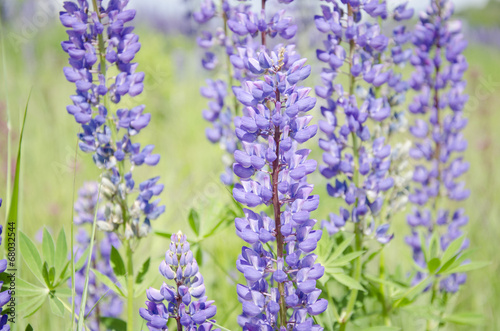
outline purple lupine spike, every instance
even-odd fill
[[[405,46],[409,39],[404,26],[395,28],[391,40],[381,32],[381,27],[377,21],[371,22],[370,17],[383,22],[389,17],[385,3],[374,0],[363,4],[358,1],[346,1],[347,6],[346,11],[333,1],[325,1],[330,4],[322,6],[322,15],[315,16],[316,27],[321,32],[327,34],[323,49],[317,49],[317,59],[326,64],[321,73],[322,85],[316,87],[316,94],[327,102],[320,108],[325,120],[318,125],[325,136],[319,140],[319,145],[323,152],[323,163],[320,167],[320,172],[328,179],[335,179],[335,185],[328,183],[327,190],[330,196],[343,198],[347,205],[347,209],[341,208],[339,214],[331,213],[329,219],[322,222],[322,226],[331,234],[338,232],[350,218],[360,230],[371,218],[380,219],[376,231],[370,233],[381,243],[385,243],[393,237],[387,234],[390,215],[403,207],[406,201],[402,198],[408,179],[406,171],[405,153],[408,149],[408,144],[401,144],[391,147],[383,137],[390,137],[393,133],[403,130],[406,124],[403,111],[396,111],[396,107],[402,105],[408,85],[394,68],[395,64],[401,66],[409,59],[409,51]],[[393,15],[400,20],[410,15],[410,11],[405,12],[406,5],[399,6]],[[337,82],[338,75],[347,75],[349,82],[346,89]],[[381,208],[384,203],[391,205],[381,216]],[[360,17],[369,17],[363,21]]]
[[[90,243],[90,238],[88,230],[84,228],[86,223],[92,223],[95,215],[97,215],[98,222],[104,222],[104,210],[97,210],[99,186],[97,182],[86,182],[78,192],[78,197],[74,208],[76,213],[74,221],[78,228],[76,239],[77,243],[74,248],[75,256],[75,260],[80,259]],[[88,295],[85,310],[87,325],[91,330],[100,330],[99,321],[99,317],[112,317],[116,318],[121,315],[123,308],[123,301],[119,295],[110,290],[107,286],[102,283],[98,282],[92,271],[90,271]],[[117,281],[110,262],[111,247],[113,246],[118,249],[121,245],[120,240],[116,234],[112,232],[106,232],[104,236],[97,244],[97,248],[92,253],[91,262],[91,266],[114,281]],[[85,283],[87,263],[75,272],[75,289],[76,293],[75,302],[75,309],[79,311]],[[72,280],[68,279],[70,287]]]
[[[222,0],[218,14],[213,0],[208,0],[201,3],[200,11],[193,14],[193,19],[203,25],[216,16],[221,16],[224,24],[214,33],[207,31],[202,31],[197,43],[203,51],[202,65],[206,70],[215,71],[220,64],[226,64],[227,79],[207,80],[206,86],[202,87],[200,93],[209,100],[208,109],[202,110],[203,118],[212,125],[206,129],[206,138],[213,143],[219,143],[227,153],[223,158],[226,169],[221,176],[222,182],[227,185],[235,184],[231,168],[233,152],[239,148],[239,139],[235,136],[234,117],[240,113],[239,97],[235,95],[231,95],[228,89],[233,87],[238,81],[241,87],[249,80],[261,75],[265,69],[269,68],[270,59],[254,57],[260,45],[265,44],[266,36],[273,38],[278,36],[286,40],[291,38],[296,34],[297,26],[291,17],[285,15],[285,11],[281,11],[272,17],[266,19],[265,12],[255,13],[251,5],[242,3],[233,5],[226,0]],[[226,61],[219,60],[221,53],[227,57]],[[286,3],[293,2],[288,0],[279,2]]]
[[[247,281],[246,285],[238,284],[237,291],[243,310],[237,321],[244,330],[265,329],[277,330],[292,327],[315,330],[321,328],[314,324],[311,316],[319,314],[327,309],[327,301],[319,298],[320,291],[316,286],[316,281],[324,274],[324,268],[315,261],[317,256],[313,252],[321,236],[322,230],[313,230],[316,220],[310,218],[310,213],[318,207],[319,197],[311,194],[314,186],[307,183],[307,176],[316,170],[316,161],[307,158],[310,151],[298,147],[316,134],[317,125],[310,125],[312,116],[305,114],[315,106],[316,99],[308,96],[311,89],[297,85],[309,76],[310,68],[295,52],[293,44],[286,47],[280,45],[273,51],[269,51],[264,47],[246,62],[248,66],[255,66],[254,75],[259,71],[256,63],[264,63],[267,68],[262,80],[250,80],[240,89],[235,89],[235,95],[244,107],[242,117],[235,118],[236,134],[241,141],[242,148],[234,153],[235,162],[233,166],[234,173],[241,179],[234,187],[233,196],[237,201],[251,208],[264,204],[273,206],[274,214],[269,216],[263,212],[258,214],[249,209],[244,209],[245,217],[236,219],[237,234],[251,246],[243,248],[236,265]],[[275,249],[267,250],[270,243]]]
[[[115,231],[123,222],[127,237],[145,235],[150,232],[150,221],[158,217],[165,210],[164,206],[158,206],[158,200],[152,203],[140,193],[132,207],[127,205],[127,196],[135,192],[131,173],[134,167],[143,165],[154,166],[159,162],[161,156],[153,153],[154,145],[142,146],[132,141],[151,122],[151,114],[144,112],[146,106],[140,105],[130,109],[122,108],[113,109],[125,95],[134,97],[143,92],[144,73],[137,71],[138,64],[133,61],[141,46],[139,39],[129,24],[135,17],[135,10],[126,8],[128,0],[117,0],[108,2],[106,9],[101,1],[96,2],[98,8],[89,8],[88,1],[64,2],[64,10],[60,14],[61,23],[67,28],[68,40],[62,42],[62,48],[69,56],[70,67],[63,68],[66,79],[76,85],[76,94],[71,96],[72,105],[67,106],[67,110],[82,127],[79,146],[82,151],[93,154],[94,163],[104,171],[103,176],[106,186],[106,196],[110,205],[110,211],[105,213],[105,221],[98,217],[100,230]],[[93,218],[81,212],[83,223]],[[116,76],[110,77],[111,67],[117,72]],[[119,211],[115,210],[119,204],[124,210]],[[126,170],[126,162],[130,162],[130,169]]]
[[[167,279],[173,282],[174,285],[170,285],[164,282],[160,289],[148,288],[147,295],[146,308],[140,308],[140,315],[147,323],[149,330],[167,330],[167,323],[170,318],[176,320],[178,330],[204,330],[208,331],[212,330],[216,308],[213,301],[209,301],[205,295],[205,288],[202,275],[199,271],[198,265],[195,259],[185,236],[180,231],[176,234],[172,235],[170,246],[165,255],[165,260],[162,261],[159,267],[159,272]]]
[[[417,266],[426,267],[421,245],[417,232],[422,229],[426,237],[436,233],[440,236],[440,247],[443,252],[450,243],[462,236],[461,228],[468,223],[468,219],[463,209],[451,210],[444,209],[441,204],[437,204],[437,200],[446,199],[453,201],[462,201],[469,196],[469,190],[465,188],[465,183],[458,179],[469,169],[469,164],[462,158],[467,144],[462,132],[468,122],[463,113],[463,109],[468,97],[464,92],[465,83],[463,75],[468,66],[462,51],[468,45],[461,32],[461,23],[452,21],[453,5],[451,1],[439,0],[432,1],[426,11],[420,14],[420,18],[412,37],[415,50],[411,58],[411,62],[415,69],[410,80],[411,87],[418,92],[409,108],[414,118],[414,123],[410,130],[415,139],[410,155],[417,162],[413,174],[413,190],[408,199],[414,204],[413,211],[407,217],[407,221],[412,230],[412,235],[406,238],[406,242],[413,250],[413,256]],[[440,290],[455,293],[466,280],[466,274],[454,274],[440,280]],[[419,281],[426,276],[419,272],[413,282]],[[469,242],[465,239],[461,249],[465,249]]]

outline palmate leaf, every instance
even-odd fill
[[[53,314],[60,317],[64,317],[64,307],[62,303],[57,297],[53,296],[49,296],[49,303],[51,310]]]
[[[188,222],[190,227],[193,231],[195,233],[196,237],[199,237],[200,233],[200,218],[198,212],[193,208],[191,208],[189,214],[188,218]]]
[[[97,279],[113,291],[123,297],[127,297],[127,292],[126,288],[119,288],[114,281],[110,279],[110,278],[103,274],[99,271],[95,269],[92,269]]]
[[[32,315],[38,311],[42,306],[48,297],[48,293],[39,295],[36,296],[29,299],[31,300],[25,300],[21,301],[17,306],[16,304],[16,312],[20,314],[22,313],[23,318],[26,318]]]
[[[357,281],[353,278],[345,274],[341,273],[336,273],[338,274],[332,274],[331,276],[340,283],[346,286],[351,289],[355,289],[366,292],[366,291],[362,285]]]
[[[17,279],[16,277],[16,296],[19,297],[28,297],[46,295],[50,292],[47,288],[41,287],[38,286],[30,283],[23,279],[18,277]]]

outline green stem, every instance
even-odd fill
[[[127,331],[134,331],[133,323],[134,319],[134,309],[133,305],[134,295],[134,278],[133,261],[132,257],[133,253],[131,246],[131,240],[126,240],[125,244],[126,248],[127,268],[127,327]]]
[[[385,326],[391,326],[391,321],[388,310],[386,296],[386,290],[385,285],[381,283],[379,289],[381,294],[382,314]],[[379,264],[379,278],[381,279],[385,279],[385,255],[383,249],[382,249],[380,253]]]

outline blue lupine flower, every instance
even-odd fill
[[[316,286],[316,281],[324,274],[324,267],[315,262],[317,256],[313,253],[323,231],[312,229],[317,221],[310,218],[310,213],[318,207],[319,197],[311,194],[314,187],[306,182],[307,175],[315,171],[317,163],[307,158],[311,150],[299,149],[299,145],[307,141],[317,133],[317,125],[309,125],[313,117],[305,114],[315,107],[316,100],[308,95],[311,89],[297,85],[310,75],[311,69],[296,53],[293,45],[283,47],[279,45],[275,51],[269,51],[264,47],[252,57],[247,58],[245,64],[254,75],[263,75],[263,80],[248,80],[244,87],[234,87],[233,90],[239,102],[245,106],[242,117],[235,118],[236,134],[241,141],[242,148],[234,153],[235,162],[233,166],[234,173],[241,179],[234,187],[233,195],[236,200],[250,207],[262,205],[273,205],[274,213],[271,217],[263,212],[258,214],[249,209],[244,209],[245,217],[236,219],[237,234],[251,246],[242,248],[242,252],[237,261],[237,268],[246,277],[247,285],[238,284],[237,291],[244,312],[237,320],[244,330],[288,328],[293,325],[298,329],[320,330],[320,326],[314,325],[312,317],[326,310],[328,301],[319,298],[321,291]],[[276,250],[269,251],[264,244],[271,244],[276,241]]]
[[[391,55],[385,55],[389,49],[389,38],[382,33],[380,25],[362,17],[387,19],[388,15],[385,3],[374,0],[363,3],[359,1],[346,1],[347,11],[334,1],[325,1],[331,5],[322,5],[322,15],[315,16],[315,23],[318,30],[327,35],[323,49],[317,49],[317,59],[327,65],[321,72],[322,85],[316,88],[316,94],[327,102],[320,108],[325,120],[320,122],[319,126],[325,137],[319,140],[319,147],[324,150],[323,163],[319,172],[328,179],[335,178],[335,184],[327,183],[327,191],[330,196],[344,198],[347,208],[341,208],[339,214],[331,213],[329,219],[322,222],[323,227],[331,234],[338,232],[350,218],[359,228],[370,222],[374,226],[373,219],[378,219],[383,204],[394,200],[392,212],[403,207],[405,202],[400,198],[396,204],[396,197],[405,196],[400,192],[405,189],[406,183],[402,171],[404,144],[392,149],[387,140],[394,133],[404,128],[403,112],[395,112],[394,108],[402,103],[408,85],[393,68],[394,64],[403,65],[409,57],[411,51],[404,48],[406,32],[404,26],[396,28],[393,33]],[[373,235],[382,243],[386,243],[393,236],[387,235],[389,214],[385,214]],[[398,20],[408,17],[411,11],[405,12],[406,3],[396,9],[395,15]],[[337,79],[339,74],[346,74],[349,80],[347,92]]]
[[[470,192],[465,187],[465,183],[458,179],[469,169],[469,163],[463,159],[463,153],[468,146],[462,132],[468,122],[463,113],[463,109],[468,97],[464,92],[465,84],[463,75],[468,66],[462,51],[466,48],[467,44],[461,32],[461,23],[450,19],[453,13],[453,5],[451,1],[439,0],[432,2],[425,12],[421,12],[419,22],[411,39],[416,48],[410,60],[415,69],[409,82],[412,88],[419,93],[408,107],[414,118],[414,123],[410,129],[415,141],[409,155],[417,161],[413,174],[413,189],[409,199],[414,205],[413,211],[407,216],[407,221],[412,230],[412,235],[405,239],[413,250],[415,263],[425,269],[426,265],[417,231],[422,228],[426,237],[437,231],[440,237],[440,247],[443,252],[450,243],[462,236],[461,228],[468,223],[468,218],[462,208],[449,210],[441,201],[462,201],[468,197]],[[440,280],[440,289],[447,292],[456,292],[466,279],[465,274],[454,274]],[[420,271],[412,282],[417,282],[425,277]],[[468,245],[467,238],[460,249],[465,249]]]
[[[97,1],[98,8],[90,9],[87,0],[80,0],[76,3],[70,1],[64,2],[64,10],[60,14],[60,20],[67,29],[69,39],[61,44],[63,49],[69,56],[70,67],[63,68],[66,78],[76,86],[76,94],[71,96],[73,104],[68,106],[67,110],[82,127],[79,146],[82,151],[93,154],[93,160],[98,167],[104,169],[104,178],[108,192],[107,196],[113,205],[127,206],[126,196],[134,192],[132,173],[133,167],[145,164],[153,167],[159,162],[160,156],[153,153],[154,145],[141,146],[131,140],[148,125],[151,119],[151,114],[145,113],[143,105],[128,109],[124,108],[112,109],[126,95],[133,97],[143,92],[144,73],[136,71],[138,64],[133,61],[141,46],[138,36],[133,33],[133,27],[126,25],[135,18],[135,10],[126,8],[128,1],[124,0],[110,1],[104,9],[102,1]],[[150,222],[164,212],[165,206],[159,206],[159,200],[152,201],[138,197],[135,204],[127,211],[107,213],[105,222],[99,219],[101,230],[114,231],[121,224],[126,223],[124,229],[127,236],[147,235]],[[115,77],[108,76],[112,67],[118,71]],[[125,161],[130,162],[130,170],[126,170]],[[133,214],[133,219],[128,219],[129,214]]]
[[[148,328],[153,331],[160,330],[167,330],[167,323],[169,319],[175,319],[179,330],[183,328],[187,330],[202,330],[211,331],[213,325],[211,322],[216,313],[216,307],[213,301],[207,301],[205,294],[205,286],[195,258],[194,258],[189,244],[186,240],[186,236],[179,231],[177,234],[172,235],[170,246],[165,255],[165,260],[162,261],[159,268],[160,273],[167,279],[173,281],[174,285],[170,285],[164,282],[160,289],[148,288],[147,295],[146,308],[140,308],[140,314],[143,319],[147,321]]]

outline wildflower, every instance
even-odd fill
[[[147,323],[149,330],[167,330],[167,323],[169,319],[175,319],[179,330],[211,330],[213,325],[211,322],[216,313],[216,307],[213,301],[208,301],[205,295],[205,288],[204,281],[185,235],[184,236],[180,231],[176,234],[172,235],[170,246],[165,255],[165,260],[162,261],[159,268],[160,273],[167,279],[173,281],[174,285],[170,285],[164,282],[160,289],[148,288],[147,295],[146,308],[140,308],[140,315]]]

